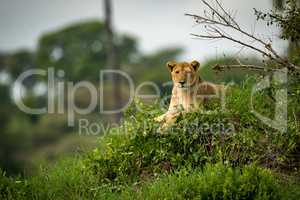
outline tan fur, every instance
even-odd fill
[[[191,63],[185,62],[178,63],[174,62],[168,62],[167,66],[171,74],[173,82],[173,87],[171,99],[168,111],[164,114],[154,119],[159,122],[164,122],[163,128],[172,124],[176,119],[178,115],[183,112],[189,112],[197,109],[201,109],[203,102],[207,101],[211,98],[218,98],[223,94],[224,86],[211,83],[202,80],[197,72],[201,64],[197,61],[192,61]]]

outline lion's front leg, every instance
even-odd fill
[[[153,119],[157,122],[162,123],[163,123],[162,128],[164,129],[171,126],[173,124],[174,124],[177,118],[180,114],[181,112],[177,110],[174,110],[170,111],[170,110],[164,114],[159,116]]]
[[[164,129],[169,127],[173,124],[174,124],[177,119],[177,118],[180,114],[180,112],[171,112],[173,113],[168,113],[165,117],[165,121],[162,127]]]

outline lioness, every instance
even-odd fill
[[[167,67],[172,77],[173,85],[172,94],[169,107],[167,112],[160,116],[155,118],[155,121],[160,122],[164,122],[163,127],[167,127],[176,121],[176,117],[183,112],[189,112],[201,108],[202,104],[210,98],[213,97],[221,97],[224,91],[224,86],[220,85],[213,84],[202,80],[198,74],[198,70],[201,64],[197,61],[193,61],[189,63],[185,62],[178,63],[173,61],[167,62]]]

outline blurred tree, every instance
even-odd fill
[[[106,41],[105,46],[106,44],[107,66],[108,67],[114,70],[120,70],[120,62],[118,52],[116,47],[114,38],[115,38],[112,21],[112,5],[111,0],[104,0],[104,5],[105,21]],[[113,87],[113,93],[114,95],[112,99],[114,103],[114,108],[120,108],[121,106],[122,99],[121,92],[121,84],[119,76],[118,77],[116,74],[112,77],[114,89]],[[121,117],[121,113],[117,113],[119,114],[116,114],[116,120],[119,121]]]
[[[140,55],[137,59],[132,65],[134,67],[130,67],[130,69],[127,69],[130,73],[134,75],[134,77],[137,82],[137,83],[141,83],[145,81],[152,81],[158,84],[161,84],[167,81],[170,81],[170,77],[168,71],[166,67],[166,63],[169,61],[174,60],[179,57],[183,51],[183,49],[179,47],[175,47],[171,48],[167,48],[159,50],[151,54],[144,55]]]
[[[285,4],[289,2],[291,0],[272,0],[273,2],[273,6],[277,9],[283,10],[282,9],[284,8]],[[299,3],[300,3],[300,0],[295,0]]]
[[[10,98],[9,87],[4,85],[0,85],[0,97],[1,95],[0,102],[0,124],[1,130],[5,130],[3,128],[6,123],[7,123],[8,119],[7,117],[10,111],[9,110],[7,107],[11,102]]]
[[[273,6],[277,9],[282,9],[284,4],[285,0],[272,0],[273,2]]]
[[[220,65],[237,65],[238,63],[235,56],[227,56],[222,58],[212,59],[206,60],[206,61],[201,67],[200,72],[200,76],[205,80],[207,80],[216,83],[228,83],[233,82],[237,84],[242,84],[245,79],[250,76],[256,75],[257,73],[253,71],[244,69],[241,69],[227,70],[221,73],[218,71],[213,70],[212,67],[213,66],[217,63]],[[261,61],[254,57],[253,58],[249,57],[250,58],[241,58],[239,61],[245,64],[250,64],[261,65]]]
[[[7,70],[7,65],[6,67],[7,61],[7,59],[9,55],[3,52],[1,52],[0,55],[0,71],[2,71]]]
[[[1,136],[0,145],[0,168],[4,169],[10,175],[14,174],[21,173],[25,164],[26,152],[30,149],[31,145],[31,136],[30,132],[31,126],[30,116],[27,115],[18,110],[11,98],[13,93],[12,90],[12,85],[11,81],[15,79],[23,72],[28,69],[35,68],[34,53],[26,50],[20,50],[14,53],[1,53],[0,58],[0,67],[1,75],[5,74],[9,78],[3,82],[0,83],[0,97],[1,95],[0,104],[0,138]],[[31,77],[25,80],[24,85],[28,87],[32,87],[34,83],[35,79]]]
[[[20,50],[15,53],[9,56],[7,60],[7,65],[9,69],[9,70],[14,78],[18,77],[19,75],[20,74],[26,70],[31,69],[36,67],[35,62],[35,54],[27,50]]]
[[[34,53],[24,49],[23,50],[19,50],[16,52],[9,54],[3,54],[5,53],[0,54],[0,71],[4,71],[8,73],[15,79],[23,72],[29,69],[35,68],[36,67],[35,62],[35,55]],[[28,77],[24,82],[25,86],[32,87],[36,80],[34,77]]]
[[[23,155],[25,154],[26,150],[30,148],[31,143],[30,126],[30,122],[27,116],[22,113],[15,107],[13,105],[10,98],[10,91],[9,86],[5,85],[0,85],[0,93],[1,97],[0,102],[0,138],[1,136],[0,145],[0,168],[6,170],[8,174],[13,174],[20,173],[24,165]]]
[[[282,31],[281,38],[288,40],[289,40],[288,54],[291,59],[297,59],[296,63],[297,62],[300,63],[300,58],[299,60],[300,54],[300,0],[273,0],[273,4],[275,8],[275,10],[270,13],[259,13],[262,14],[258,17],[267,21],[268,25],[272,25],[274,23],[281,27]]]
[[[99,70],[104,68],[104,67],[107,62],[107,54],[104,47],[106,39],[104,25],[98,21],[89,21],[75,24],[56,32],[49,33],[41,37],[38,45],[37,54],[37,66],[44,68],[53,67],[57,69],[61,69],[65,71],[65,77],[69,80],[79,81],[80,80],[99,80]],[[125,63],[130,61],[130,57],[137,52],[137,46],[135,38],[125,35],[116,35],[115,39],[116,41],[116,47],[120,52],[120,61]]]

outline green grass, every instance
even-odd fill
[[[207,164],[202,170],[195,170],[191,171],[184,169],[178,171],[155,182],[143,185],[138,192],[133,192],[133,196],[137,197],[137,199],[214,199],[238,199],[236,200],[245,199],[279,199],[281,196],[279,186],[269,170],[258,168],[254,166],[247,166],[242,169],[235,168],[235,169],[221,164],[211,165]]]
[[[14,179],[1,176],[1,195],[3,195],[3,199],[64,199],[68,199],[91,198],[93,195],[92,188],[97,186],[97,182],[95,177],[88,171],[84,170],[82,166],[82,159],[77,158],[75,159],[65,159],[54,165],[48,168],[41,168],[38,174],[32,177],[26,179],[18,178],[14,178]]]
[[[183,168],[167,174],[162,174],[154,179],[150,179],[137,183],[120,185],[102,184],[97,180],[97,176],[87,173],[83,166],[82,159],[76,159],[72,160],[65,160],[50,169],[41,169],[39,175],[25,180],[8,178],[2,176],[0,180],[0,189],[1,199],[53,199],[57,200],[70,199],[145,199],[153,200],[162,199],[295,199],[299,199],[299,186],[280,182],[276,176],[274,176],[271,170],[261,168],[254,165],[248,165],[241,168],[234,168],[220,163],[214,164],[207,164],[201,168],[192,169],[190,168]]]

